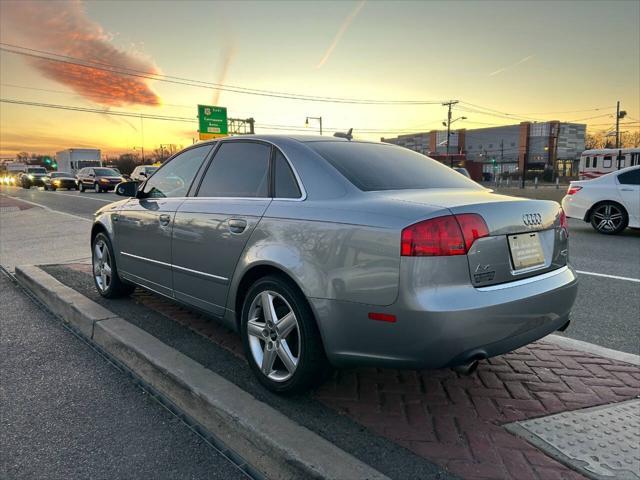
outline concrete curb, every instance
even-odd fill
[[[56,315],[71,325],[163,395],[180,410],[216,436],[259,471],[271,479],[386,479],[384,475],[307,429],[295,423],[278,411],[258,400],[240,388],[142,330],[110,312],[62,283],[35,266],[16,267],[16,280],[28,289]]]
[[[640,366],[640,355],[637,355],[611,349],[583,341],[573,339],[559,335],[551,334],[541,340],[556,344],[561,347],[585,352],[606,358],[638,366]]]

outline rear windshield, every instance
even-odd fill
[[[96,175],[103,176],[118,176],[120,175],[116,170],[108,168],[95,168],[94,170]]]
[[[31,167],[27,168],[27,170],[28,173],[41,174],[46,174],[46,169],[42,167]]]
[[[443,188],[471,188],[482,189],[482,187],[450,168],[430,158],[406,148],[383,144],[351,142],[310,142],[306,144],[323,157],[360,190],[367,191],[414,189]]]

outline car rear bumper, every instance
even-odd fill
[[[383,307],[324,299],[310,299],[317,318],[329,360],[336,366],[363,365],[410,368],[439,368],[463,364],[475,359],[486,358],[506,353],[543,337],[565,326],[569,320],[569,314],[577,293],[577,278],[573,269],[567,266],[539,276],[490,287],[455,286],[433,287],[401,294],[397,302],[391,306]],[[372,312],[395,315],[395,323],[370,320],[367,315]]]
[[[567,217],[587,221],[586,216],[589,209],[589,205],[588,205],[578,197],[574,196],[565,196],[562,201],[562,207]]]

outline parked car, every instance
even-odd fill
[[[147,180],[158,168],[157,166],[145,165],[141,165],[136,167],[135,168],[130,177],[131,180],[141,182]]]
[[[43,167],[27,167],[26,171],[20,176],[20,183],[23,188],[29,189],[33,186],[37,187],[40,186],[44,186],[44,179],[47,175],[47,170]]]
[[[78,190],[78,185],[77,180],[73,174],[66,172],[51,172],[48,176],[44,177],[43,181],[44,185],[44,190],[50,190],[55,191],[59,188],[65,188],[69,190],[71,189]]]
[[[321,381],[330,366],[366,365],[397,368],[454,367],[463,372],[473,371],[479,360],[505,353],[569,326],[569,313],[577,293],[577,275],[568,263],[566,218],[558,203],[498,195],[434,160],[399,146],[325,137],[237,136],[196,144],[171,157],[146,183],[120,183],[115,192],[127,198],[98,210],[91,232],[94,283],[101,296],[112,298],[129,294],[138,285],[206,312],[240,332],[250,366],[261,383],[277,393],[302,390]]]
[[[640,228],[640,166],[632,166],[610,173],[591,180],[571,181],[566,195],[562,201],[562,205],[568,217],[579,219],[590,223],[596,231],[605,234],[618,234],[628,227]]]
[[[114,169],[103,167],[88,167],[80,170],[77,175],[78,183],[81,193],[88,189],[91,189],[98,193],[109,191],[114,189],[117,184],[121,183],[124,179],[120,173]]]

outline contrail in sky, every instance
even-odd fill
[[[346,17],[333,39],[331,44],[320,61],[316,66],[316,68],[321,68],[329,58],[333,52],[340,40],[343,35],[347,30],[355,18],[359,13],[364,6],[367,0],[360,0],[357,4],[352,12]]]
[[[499,69],[495,71],[490,73],[489,76],[494,76],[499,74],[514,67],[524,63],[528,61],[533,58],[534,58],[534,55],[530,55],[526,57],[525,57],[513,64]]]

